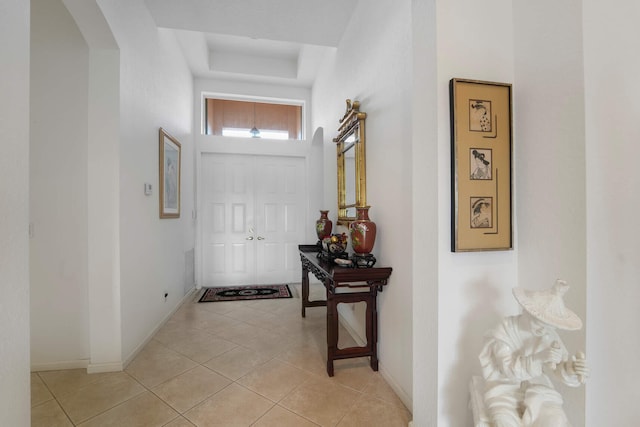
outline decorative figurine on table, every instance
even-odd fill
[[[471,404],[474,415],[474,427],[571,427],[563,408],[563,398],[554,388],[548,376],[552,374],[559,380],[570,386],[576,387],[585,383],[589,373],[584,353],[580,352],[570,357],[555,329],[572,331],[582,328],[581,319],[564,305],[563,296],[569,288],[565,281],[558,280],[550,290],[532,291],[516,287],[513,291],[515,298],[524,310],[522,314],[505,318],[502,323],[486,335],[484,346],[479,356],[484,378],[474,377],[471,384]]]

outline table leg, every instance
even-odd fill
[[[330,292],[327,292],[327,369],[328,377],[334,376],[334,358],[337,347],[338,339],[338,329],[337,308],[335,300]]]
[[[302,281],[301,279],[302,284],[301,313],[303,318],[306,317],[306,303],[308,302],[309,294],[309,280],[308,273],[309,273],[307,269],[303,267],[302,272]]]
[[[327,363],[327,372],[329,377],[333,377],[334,375],[334,369],[333,360],[328,360]]]
[[[369,313],[368,317],[369,317],[371,324],[371,332],[368,338],[371,348],[372,354],[370,358],[370,365],[373,371],[378,371],[377,344],[378,331],[377,310],[377,293],[375,288],[372,288],[371,291],[372,296],[369,300],[367,306],[368,306],[367,310]]]

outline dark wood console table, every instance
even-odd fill
[[[299,245],[302,267],[302,317],[305,317],[307,307],[327,306],[327,372],[329,376],[334,376],[334,360],[369,356],[371,369],[378,371],[377,344],[377,292],[382,290],[392,272],[392,268],[352,268],[339,266],[321,259],[317,257],[319,250],[317,245]],[[368,343],[363,347],[338,348],[338,321],[337,304],[342,303],[366,302],[366,337]],[[309,272],[313,273],[324,285],[326,292],[326,301],[309,301]]]

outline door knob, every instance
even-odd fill
[[[254,237],[253,236],[250,236],[246,237],[246,240],[254,240]]]
[[[257,237],[257,240],[265,240],[265,238],[261,236]]]

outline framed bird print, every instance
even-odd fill
[[[451,235],[451,251],[456,252],[498,250],[508,250],[513,248],[512,235],[512,169],[511,165],[512,147],[512,84],[459,79],[450,80],[451,138]]]

